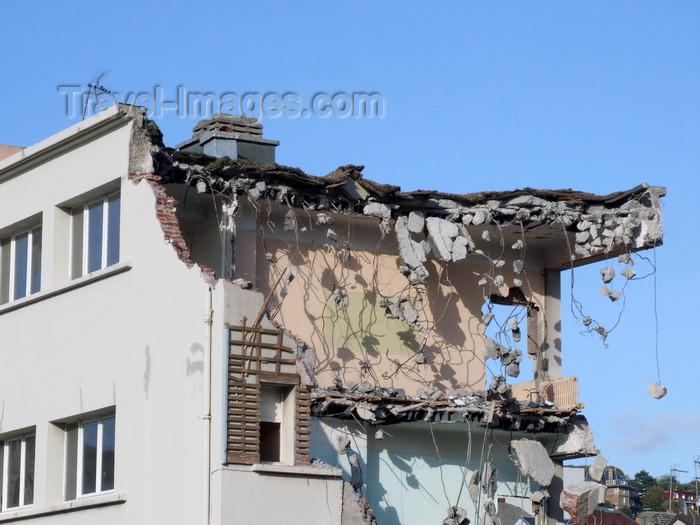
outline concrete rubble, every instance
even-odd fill
[[[489,458],[487,462],[484,464],[480,478],[481,491],[488,498],[493,498],[496,494],[498,483],[498,473],[494,466],[493,459]]]
[[[649,393],[653,398],[658,399],[663,398],[667,393],[667,388],[664,386],[656,382],[653,382],[648,385],[647,389]]]
[[[606,458],[599,454],[594,458],[594,459],[588,470],[588,474],[592,480],[597,482],[601,482],[603,474],[604,474],[608,463]]]
[[[350,381],[345,387],[339,379],[332,387],[312,389],[312,414],[318,417],[331,417],[350,420],[367,421],[377,425],[384,425],[415,421],[442,423],[454,423],[467,422],[490,426],[495,429],[514,431],[539,432],[543,431],[561,433],[570,432],[577,436],[572,442],[562,441],[559,447],[569,446],[574,451],[576,445],[588,445],[587,438],[593,439],[582,416],[577,416],[578,408],[560,410],[550,402],[521,402],[509,397],[499,400],[491,400],[485,391],[471,392],[461,389],[450,392],[446,394],[435,388],[418,390],[414,396],[407,395],[403,389],[375,387],[369,382],[358,384]]]
[[[665,195],[665,189],[644,184],[627,191],[602,196],[569,190],[537,190],[529,188],[507,192],[484,192],[458,195],[424,190],[405,192],[398,186],[377,183],[362,176],[363,166],[345,165],[324,176],[311,176],[298,169],[269,162],[264,163],[226,157],[213,157],[194,149],[185,151],[164,147],[160,133],[142,116],[143,128],[136,126],[132,138],[134,153],[129,169],[137,182],[139,173],[149,173],[148,182],[167,189],[170,185],[191,186],[201,193],[211,193],[235,209],[239,197],[278,203],[288,208],[279,227],[288,231],[299,230],[300,210],[317,216],[314,224],[328,228],[326,235],[330,243],[339,243],[338,235],[331,229],[334,215],[346,214],[377,218],[382,236],[395,232],[404,272],[411,282],[424,283],[431,277],[424,264],[429,255],[447,263],[488,258],[493,242],[504,243],[513,250],[523,250],[527,247],[526,231],[539,238],[557,236],[571,250],[561,261],[614,253],[623,257],[633,251],[662,244],[663,228],[659,198]],[[216,126],[227,129],[240,128],[259,137],[262,129],[259,123],[236,123],[227,116],[221,116],[228,124],[202,122],[195,134],[216,131]],[[503,275],[489,277],[497,288],[507,289],[514,282],[506,282]],[[516,274],[526,269],[521,254],[515,260],[509,259]],[[507,263],[500,254],[493,261],[497,269]],[[607,271],[604,280],[610,277]]]
[[[369,502],[348,483],[343,482],[343,508],[340,525],[377,525],[376,519],[373,512],[373,509]]]
[[[559,456],[565,456],[578,453],[582,453],[593,457],[599,453],[595,445],[594,437],[584,416],[574,415],[569,419],[568,426],[565,432],[565,439],[557,444],[552,454]]]
[[[529,476],[543,487],[548,487],[551,483],[555,473],[555,467],[547,451],[539,441],[525,439],[511,441],[510,446],[511,447],[513,460],[518,467],[522,475]]]
[[[487,501],[484,505],[484,512],[482,515],[480,523],[482,525],[500,525],[501,521],[498,517],[496,517],[497,512],[497,508],[493,501]]]
[[[468,490],[471,498],[474,503],[477,503],[479,499],[481,484],[481,471],[476,469],[473,473],[468,486]]]
[[[467,525],[471,522],[467,517],[467,513],[463,508],[459,507],[449,507],[448,510],[447,517],[442,522],[443,525]]]
[[[562,493],[560,501],[561,507],[570,514],[572,522],[581,524],[585,522],[586,518],[592,514],[600,501],[601,495],[604,494],[605,487],[599,483],[593,482],[580,482],[565,487]]]

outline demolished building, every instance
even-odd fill
[[[661,204],[665,189],[646,185],[605,197],[571,190],[524,190],[462,194],[403,190],[363,178],[362,166],[346,165],[321,178],[275,163],[276,142],[262,137],[262,127],[256,120],[219,114],[195,126],[193,138],[169,149],[143,108],[119,105],[0,161],[0,328],[2,345],[0,438],[5,452],[1,521],[15,519],[78,523],[99,519],[105,523],[250,523],[285,515],[285,522],[410,524],[417,523],[498,523],[498,500],[506,496],[528,499],[540,522],[562,522],[562,461],[598,454],[579,401],[576,377],[562,377],[560,271],[615,257],[625,267],[618,278],[631,279],[632,253],[662,244]],[[581,311],[584,327],[606,337],[606,328]],[[616,295],[609,272],[602,277],[613,301]]]

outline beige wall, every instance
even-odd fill
[[[440,264],[433,258],[425,264],[431,276],[427,285],[412,286],[400,272],[394,233],[381,237],[377,220],[362,217],[349,221],[343,216],[333,215],[335,221],[331,228],[339,238],[338,244],[327,238],[327,226],[316,226],[313,214],[297,213],[297,231],[285,231],[282,226],[285,209],[268,214],[268,210],[243,207],[244,216],[237,220],[236,275],[252,281],[266,294],[274,287],[272,300],[274,319],[314,348],[317,358],[316,375],[321,385],[329,385],[337,374],[346,383],[368,381],[376,385],[405,388],[408,394],[414,395],[417,389],[435,385],[446,391],[458,388],[485,389],[484,348],[484,326],[481,320],[486,290],[477,283],[491,268],[479,262]],[[509,260],[501,273],[508,284],[517,278],[525,281],[523,292],[543,310],[543,281],[541,272],[532,268],[518,275],[506,270],[513,262]],[[387,318],[381,304],[382,298],[394,299],[400,296],[407,298],[409,304],[419,312],[419,325],[402,320]],[[286,286],[286,298],[280,293],[285,282],[275,283],[289,265],[299,269],[296,278]],[[331,296],[336,289],[344,289],[347,309],[339,308]],[[427,364],[416,364],[412,358],[421,348],[427,359]],[[341,253],[346,244],[350,247],[350,262],[342,262]],[[523,367],[533,367],[532,360],[525,359]],[[526,353],[524,340],[519,347]]]

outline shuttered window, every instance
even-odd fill
[[[310,460],[310,393],[307,387],[301,384],[296,369],[296,359],[294,350],[284,345],[282,331],[255,327],[236,327],[230,326],[230,345],[228,391],[227,436],[227,462],[250,464],[268,461],[287,464],[308,465]]]

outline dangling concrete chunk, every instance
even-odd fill
[[[653,398],[658,399],[663,398],[667,393],[667,387],[663,386],[656,382],[653,382],[648,385],[647,389],[649,393]]]
[[[613,280],[615,276],[615,272],[613,268],[609,266],[599,271],[600,272],[604,283],[609,283]]]
[[[498,474],[490,458],[489,461],[484,464],[483,473],[481,477],[481,490],[488,498],[492,498],[495,496],[497,489]]]
[[[443,520],[442,525],[467,525],[471,522],[467,517],[467,513],[463,508],[459,507],[450,507],[448,510],[448,514],[447,518]]]
[[[457,225],[447,220],[435,217],[429,217],[426,220],[429,241],[436,256],[443,261],[450,261],[452,258],[452,253],[453,239],[460,233]]]
[[[426,260],[424,251],[421,245],[412,240],[407,225],[407,219],[404,217],[399,217],[396,222],[395,227],[395,232],[399,247],[399,253],[402,260],[406,266],[416,274],[418,280],[423,283],[427,283],[429,275],[427,270],[422,263]]]
[[[563,490],[560,501],[562,508],[569,513],[573,522],[582,523],[593,513],[600,500],[601,490],[604,490],[604,486],[598,483],[592,482],[581,482],[570,485]]]
[[[413,233],[420,233],[424,230],[425,220],[423,213],[419,211],[413,211],[409,213],[407,225],[409,231]]]
[[[381,219],[380,229],[385,235],[391,231],[390,223],[391,217],[391,209],[386,204],[373,202],[364,206],[363,212],[365,215],[377,217]]]
[[[480,487],[480,476],[481,472],[478,470],[473,473],[473,474],[468,487],[469,493],[471,498],[474,503],[477,503],[479,497]]]
[[[594,459],[591,465],[588,470],[589,475],[593,481],[600,482],[605,471],[607,466],[607,460],[603,455],[598,454]]]
[[[524,476],[529,476],[538,483],[544,487],[550,486],[555,473],[555,467],[546,450],[540,442],[534,440],[524,439],[510,441],[510,445],[513,453],[513,460],[516,465]]]

